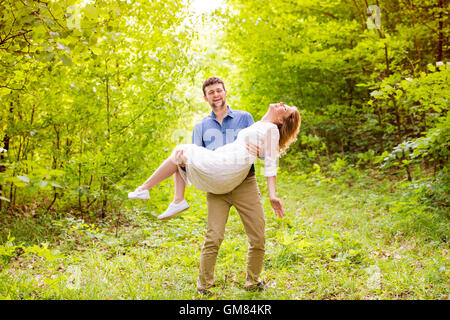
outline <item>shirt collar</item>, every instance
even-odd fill
[[[235,112],[227,105],[228,110],[227,114],[224,118],[228,117],[228,116],[232,118],[234,118],[233,112]],[[216,119],[216,116],[212,110],[211,113],[211,118]]]

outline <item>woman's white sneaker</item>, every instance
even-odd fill
[[[149,194],[149,190],[143,189],[145,190],[138,191],[139,188],[138,188],[133,192],[129,192],[128,194],[128,198],[131,199],[137,199],[146,200],[150,199]]]
[[[188,203],[184,200],[179,203],[176,204],[172,202],[168,207],[165,212],[158,216],[158,220],[166,220],[170,219],[174,217],[180,213],[188,209],[189,207]]]

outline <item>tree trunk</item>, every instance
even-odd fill
[[[439,0],[439,4],[438,5],[440,10],[439,15],[439,37],[437,51],[437,61],[443,61],[443,52],[444,38],[444,34],[443,30],[444,26],[443,17],[442,11],[444,10],[444,0]]]
[[[354,6],[356,7],[357,13],[361,23],[362,30],[364,31],[366,28],[366,23],[365,16],[364,12],[361,12],[360,6],[358,4],[356,0],[353,0]]]
[[[417,55],[419,70],[422,70],[422,59],[421,54],[419,41],[416,35],[415,26],[416,24],[414,11],[415,7],[412,1],[410,1],[409,6],[410,4],[409,8],[411,11],[411,19],[414,37],[414,43]]]
[[[107,122],[107,140],[109,143],[110,139],[110,133],[111,135],[110,126],[110,118],[111,114],[110,109],[110,100],[109,79],[107,66],[108,64],[108,60],[106,60],[105,63],[105,70],[106,78],[105,82],[106,96]],[[101,187],[104,194],[102,202],[101,213],[101,218],[104,219],[105,217],[105,212],[107,204],[107,197],[106,193],[109,188],[106,182],[106,177],[102,175],[101,182]],[[104,164],[106,168],[107,165],[108,167],[108,162],[106,159]]]
[[[9,152],[10,138],[6,133],[3,139],[4,150],[5,149]],[[0,155],[0,161],[3,163],[5,161],[5,157],[3,152],[1,152]],[[0,173],[5,172],[6,170],[6,166],[0,164]],[[4,194],[3,189],[3,185],[0,184],[0,192],[3,196]],[[2,210],[2,206],[3,202],[4,201],[0,200],[0,211]],[[11,108],[10,110],[12,110]]]

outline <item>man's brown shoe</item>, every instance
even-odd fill
[[[263,291],[267,289],[267,285],[266,284],[262,282],[258,282],[257,284],[250,286],[244,286],[244,290],[251,292],[258,292]]]
[[[210,290],[204,289],[197,289],[197,291],[198,295],[202,295],[206,297],[210,297],[214,295]]]

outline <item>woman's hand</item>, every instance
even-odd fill
[[[284,212],[281,200],[279,198],[275,197],[271,198],[270,197],[270,202],[272,207],[277,215],[281,218],[285,217],[284,216]]]
[[[275,212],[280,218],[284,218],[284,212],[283,207],[281,201],[277,196],[276,198],[276,176],[268,176],[267,179],[269,195],[271,205],[273,208]]]
[[[184,150],[176,150],[175,153],[175,158],[176,164],[182,166],[180,167],[185,167],[186,160],[187,160],[185,156],[184,155]]]

